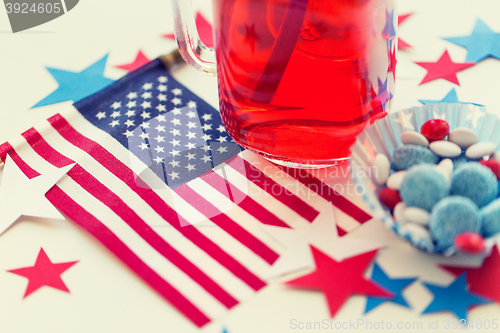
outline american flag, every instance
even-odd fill
[[[277,166],[236,145],[222,127],[218,112],[175,80],[159,60],[155,60],[97,93],[78,102],[66,111],[50,118],[0,146],[0,157],[4,162],[8,153],[25,174],[31,178],[45,172],[71,164],[77,163],[63,179],[45,195],[54,206],[103,244],[141,278],[196,325],[201,327],[265,286],[264,277],[282,249],[261,227],[262,223],[300,229],[312,222],[326,204],[334,204],[345,218],[340,220],[340,227],[348,231],[371,218],[354,203],[338,193],[324,180],[309,173]]]

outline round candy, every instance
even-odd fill
[[[476,162],[472,162],[461,165],[458,169],[453,172],[451,182],[451,195],[458,195],[470,198],[477,206],[481,208],[497,197],[498,191],[498,186],[496,177],[490,169]]]
[[[404,132],[401,136],[401,140],[403,144],[408,145],[412,144],[413,145],[417,145],[425,147],[429,147],[429,141],[421,134],[417,132],[413,131],[406,131],[408,132]]]
[[[455,247],[459,250],[466,253],[471,254],[479,254],[483,253],[486,249],[485,241],[483,237],[476,233],[466,232],[460,234],[456,236],[454,243]]]
[[[432,165],[423,164],[421,165],[417,165],[409,169],[400,186],[400,195],[401,197],[408,207],[418,207],[431,212],[432,207],[440,200],[449,194],[449,184],[443,175]]]
[[[448,171],[441,167],[437,166],[435,166],[435,170],[441,173],[445,178],[449,186],[451,186],[451,175]]]
[[[389,188],[383,188],[379,193],[379,198],[382,203],[388,208],[391,210],[395,209],[394,208],[401,200],[399,193],[399,192]]]
[[[500,152],[496,152],[492,154],[491,158],[495,159],[496,161],[500,162]]]
[[[482,220],[482,234],[486,237],[490,237],[500,232],[500,199],[497,199],[485,207],[481,209],[480,213]]]
[[[453,245],[457,235],[466,232],[480,233],[481,223],[478,207],[470,199],[458,196],[449,196],[438,202],[432,210],[430,218],[429,227],[432,236],[436,243],[436,249],[443,250]]]
[[[405,177],[406,173],[406,171],[400,171],[393,173],[387,180],[387,187],[394,190],[399,190],[404,177]]]
[[[457,157],[461,155],[462,151],[462,149],[456,144],[452,142],[444,140],[440,140],[438,141],[434,141],[430,143],[429,148],[435,153],[439,156],[447,158],[452,157]]]
[[[429,142],[445,139],[448,134],[450,129],[449,125],[446,121],[439,119],[431,119],[422,125],[421,130],[421,134],[428,139]]]
[[[490,142],[480,142],[470,146],[466,151],[465,156],[471,159],[477,159],[481,158],[485,156],[488,156],[494,153],[497,147],[496,143]]]
[[[395,221],[399,223],[399,224],[403,224],[407,222],[405,220],[404,217],[404,211],[407,207],[405,203],[402,201],[395,205],[395,207],[393,213]]]
[[[454,165],[454,168],[455,170],[459,168],[459,167],[472,161],[475,162],[479,162],[479,160],[475,159],[470,159],[465,156],[465,154],[463,154],[459,156],[451,159]]]
[[[405,221],[417,223],[423,225],[428,225],[430,217],[430,213],[425,210],[415,207],[408,207],[403,211]]]
[[[492,158],[491,158],[487,160],[481,160],[479,163],[484,166],[488,167],[495,175],[498,181],[499,179],[500,181],[500,162],[499,162]]]
[[[390,166],[390,162],[388,158],[383,154],[378,153],[375,158],[374,165],[376,169],[375,178],[378,184],[382,185],[386,182],[388,177],[389,177],[391,169]]]
[[[466,149],[470,146],[478,142],[479,138],[477,134],[472,130],[468,128],[457,128],[451,131],[450,131],[449,135],[448,140],[456,144],[462,148],[462,149]]]
[[[436,164],[440,161],[439,157],[430,150],[424,147],[416,145],[404,145],[396,148],[394,152],[392,157],[391,164],[392,168],[397,171],[404,170],[408,169],[414,165],[423,163]]]

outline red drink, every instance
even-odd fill
[[[349,148],[355,138],[371,120],[384,116],[389,106],[394,78],[395,53],[394,18],[394,0],[214,0],[214,21],[221,116],[228,133],[241,145],[279,162],[307,165],[330,165],[349,156]]]

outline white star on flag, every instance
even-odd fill
[[[314,246],[338,261],[383,247],[384,244],[371,240],[363,240],[355,238],[349,234],[339,238],[334,212],[333,206],[328,205],[305,230],[301,230],[272,226],[262,226],[262,228],[287,248],[275,262],[267,274],[267,278],[275,278],[293,272],[304,269],[311,269],[315,267],[310,245]],[[364,227],[364,225],[357,228],[356,231]]]
[[[479,119],[485,116],[485,112],[481,110],[479,106],[473,106],[475,107],[471,107],[471,111],[467,116],[465,119],[466,120],[470,120],[474,128],[477,128],[477,123]]]
[[[2,215],[0,222],[0,234],[4,233],[20,216],[26,216],[65,220],[64,216],[53,206],[45,196],[45,193],[51,189],[75,164],[70,165],[59,169],[54,168],[53,172],[45,173],[30,179],[23,173],[9,155],[7,155],[0,187],[0,208]]]

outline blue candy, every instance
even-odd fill
[[[400,196],[408,207],[418,207],[430,211],[436,203],[449,194],[449,185],[445,177],[441,173],[437,171],[433,165],[425,164],[420,164],[412,167],[408,170],[400,186]]]
[[[482,232],[483,236],[488,237],[494,236],[495,234],[500,233],[500,199],[496,199],[496,200],[492,202],[483,208],[481,209],[480,213],[482,221]]]
[[[463,153],[463,154],[457,157],[451,159],[454,165],[454,168],[455,170],[469,162],[477,162],[480,160],[474,160],[470,159],[465,156],[465,153]]]
[[[436,243],[437,250],[443,250],[453,245],[455,237],[459,234],[465,232],[470,232],[479,233],[481,228],[481,221],[478,207],[471,199],[459,196],[450,196],[443,199],[436,204],[432,210],[430,218],[429,227],[432,236]]]
[[[437,164],[440,159],[436,154],[429,149],[421,146],[415,145],[410,144],[397,147],[394,152],[391,161],[391,168],[397,171],[406,170],[415,165],[423,163],[433,164]]]
[[[498,193],[498,186],[496,177],[490,169],[478,163],[472,162],[461,165],[458,169],[454,171],[451,177],[451,195],[458,195],[470,198],[479,208],[483,207],[497,197]]]

